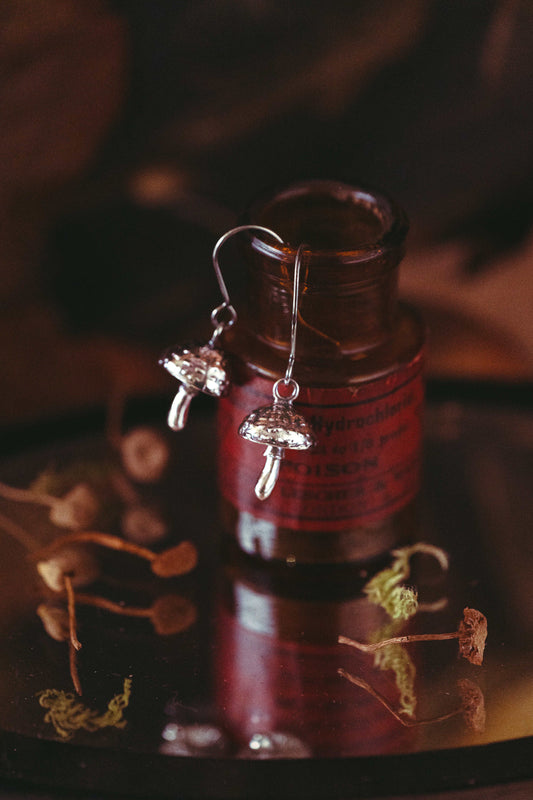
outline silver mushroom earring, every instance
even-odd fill
[[[292,376],[295,358],[296,338],[298,316],[299,284],[302,255],[306,245],[301,244],[298,248],[294,264],[293,299],[291,316],[290,353],[284,378],[277,380],[273,387],[274,402],[270,405],[261,407],[253,411],[244,419],[239,428],[239,435],[252,442],[267,446],[264,454],[266,458],[265,465],[255,487],[255,493],[259,500],[267,500],[276,484],[280,469],[281,461],[284,457],[286,449],[307,450],[314,446],[316,441],[312,430],[303,417],[294,410],[293,401],[298,397],[300,386]],[[280,392],[283,386],[286,393]]]
[[[215,345],[223,332],[234,324],[238,316],[230,300],[228,291],[224,281],[218,260],[218,254],[221,247],[230,237],[242,231],[252,229],[266,233],[275,238],[279,243],[283,243],[281,238],[270,229],[257,225],[242,225],[232,229],[219,238],[214,248],[212,257],[213,265],[223,300],[222,304],[213,309],[211,316],[214,331],[209,341],[205,344],[190,344],[172,347],[164,353],[158,363],[180,382],[180,386],[171,405],[167,420],[169,427],[176,431],[182,430],[186,425],[191,400],[200,392],[216,397],[221,397],[228,391],[230,381],[225,356]]]

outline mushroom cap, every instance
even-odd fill
[[[465,607],[463,613],[463,618],[459,625],[459,646],[460,656],[464,657],[471,663],[477,665],[481,665],[483,661],[484,652],[487,635],[487,619],[481,612],[476,609]]]
[[[229,378],[226,359],[220,351],[207,344],[190,344],[182,346],[177,346],[166,351],[159,362],[170,374],[187,387],[220,398],[227,390],[229,386]]]
[[[306,450],[314,446],[316,442],[314,434],[305,419],[295,411],[291,402],[277,399],[273,404],[256,409],[247,416],[239,427],[239,435],[246,439],[255,443],[282,448],[298,450]]]
[[[482,733],[485,729],[486,715],[484,697],[482,692],[478,685],[469,679],[464,678],[457,681],[457,687],[460,695],[464,719],[468,727],[478,733]]]
[[[42,560],[38,561],[36,567],[39,574],[46,585],[54,592],[62,592],[65,588],[65,575],[71,576],[73,586],[77,587],[89,585],[99,577],[100,571],[100,566],[92,552],[89,548],[78,544],[64,545],[59,551]]]

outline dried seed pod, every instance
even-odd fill
[[[121,518],[121,529],[126,539],[137,544],[148,546],[155,544],[165,538],[168,534],[168,525],[158,512],[154,509],[140,504],[127,507],[124,511]]]
[[[164,578],[182,575],[191,571],[196,567],[198,559],[198,555],[196,547],[190,541],[183,541],[178,545],[168,549],[158,554],[152,561],[152,571],[157,575]]]
[[[59,642],[64,642],[68,640],[70,635],[68,611],[65,608],[48,603],[41,603],[37,609],[37,613],[41,620],[46,631],[50,637]]]
[[[50,519],[56,526],[70,528],[74,530],[82,530],[90,527],[94,524],[100,509],[100,503],[94,491],[88,484],[83,483],[77,485],[50,507]]]
[[[155,631],[160,635],[171,635],[182,632],[192,626],[197,618],[197,612],[196,607],[189,599],[176,595],[169,594],[158,597],[154,602],[151,609],[151,618]]]
[[[62,592],[65,588],[65,574],[70,576],[74,587],[87,586],[98,578],[100,571],[99,565],[91,550],[78,544],[74,544],[63,547],[46,558],[37,562],[37,571],[44,582],[53,592]]]
[[[136,427],[121,437],[119,446],[122,462],[125,470],[132,479],[140,483],[155,483],[160,480],[166,469],[170,458],[170,452],[168,444],[164,437],[156,429],[148,427]]]

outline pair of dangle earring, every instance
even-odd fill
[[[315,446],[315,437],[310,427],[302,416],[295,411],[293,404],[299,393],[299,385],[292,375],[295,359],[300,273],[304,245],[299,246],[295,259],[294,270],[289,359],[284,377],[275,382],[273,389],[273,403],[256,409],[247,416],[239,427],[239,435],[245,439],[266,446],[265,452],[266,462],[255,488],[255,495],[261,500],[268,498],[275,486],[286,449],[305,450]],[[231,229],[217,241],[213,251],[213,265],[223,300],[211,313],[211,320],[215,330],[207,344],[178,346],[167,351],[158,362],[181,384],[168,413],[168,426],[177,431],[183,429],[186,423],[191,400],[200,392],[216,397],[222,397],[229,390],[230,378],[225,357],[216,345],[223,332],[235,323],[237,314],[230,300],[218,261],[218,254],[221,247],[230,237],[242,231],[253,229],[267,233],[283,245],[282,239],[270,229],[256,225],[244,225]]]

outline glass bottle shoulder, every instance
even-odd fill
[[[408,305],[400,302],[393,326],[386,337],[374,346],[354,350],[349,353],[343,353],[341,348],[332,344],[329,352],[325,355],[322,347],[320,356],[315,356],[309,347],[303,352],[297,350],[293,376],[302,386],[329,387],[350,386],[387,375],[410,363],[423,349],[426,337],[425,325],[418,312]],[[287,347],[277,347],[261,338],[245,324],[239,323],[225,335],[224,346],[232,364],[236,382],[244,382],[252,375],[259,375],[275,381],[284,375],[287,366],[288,352]]]

